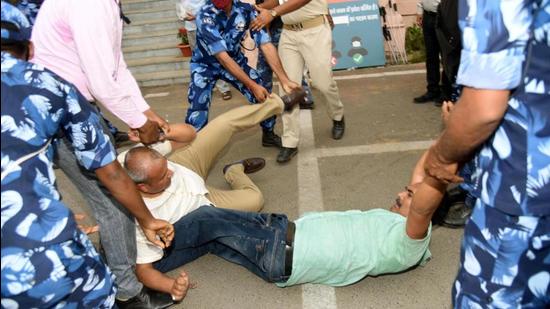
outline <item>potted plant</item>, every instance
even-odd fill
[[[178,37],[181,41],[181,43],[177,45],[180,49],[184,57],[191,57],[192,53],[191,47],[190,47],[187,35],[187,32],[185,28],[180,28],[178,32]]]

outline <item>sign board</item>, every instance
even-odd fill
[[[378,0],[329,0],[329,7],[335,26],[333,33],[332,60],[333,68],[338,69],[358,68],[372,66],[380,66],[385,64],[384,44],[381,27]]]

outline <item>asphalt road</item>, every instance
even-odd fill
[[[301,112],[302,138],[297,157],[287,164],[281,166],[275,161],[277,149],[261,147],[261,130],[254,128],[236,135],[223,153],[208,179],[209,184],[223,188],[229,188],[222,176],[222,167],[229,162],[249,157],[262,156],[267,160],[266,168],[251,177],[262,190],[266,201],[263,212],[284,212],[293,220],[308,211],[386,208],[391,205],[397,194],[408,182],[413,166],[421,154],[437,136],[441,129],[440,112],[432,103],[412,104],[412,98],[423,93],[425,89],[424,68],[422,64],[339,72],[335,73],[343,102],[345,106],[346,132],[343,140],[335,141],[330,138],[331,122],[327,115],[323,100],[315,90],[315,110]],[[184,269],[196,285],[195,289],[190,290],[186,299],[174,308],[303,308],[307,309],[366,308],[449,308],[451,304],[451,287],[458,265],[460,241],[463,231],[434,227],[430,248],[433,258],[427,265],[400,274],[368,277],[350,286],[335,288],[316,285],[296,286],[282,289],[263,281],[239,266],[234,265],[215,256],[205,256],[171,273],[175,275]],[[143,92],[151,106],[162,116],[174,123],[183,121],[187,105],[187,86],[143,88]],[[88,212],[84,202],[77,191],[61,172],[57,171],[60,189],[67,204],[76,212]],[[233,89],[234,98],[230,101],[222,101],[219,92],[215,94],[211,109],[211,117],[247,102]],[[281,133],[281,123],[276,130]]]

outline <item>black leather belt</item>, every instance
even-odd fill
[[[293,222],[290,221],[288,222],[286,239],[285,254],[285,276],[290,276],[292,272],[293,254],[294,245],[295,225]]]

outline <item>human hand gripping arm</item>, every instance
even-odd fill
[[[429,150],[426,158],[425,169],[426,173],[446,183],[453,182],[461,182],[462,178],[459,177],[448,168],[449,164],[466,162],[479,146],[491,136],[501,121],[506,111],[509,94],[509,90],[493,90],[477,89],[465,87],[460,99],[449,116],[445,129],[434,145]]]
[[[289,93],[296,89],[300,89],[300,85],[290,80],[284,70],[279,57],[276,49],[272,43],[266,43],[259,46],[266,59],[269,65],[279,80],[283,89],[287,93]]]
[[[174,236],[174,228],[169,222],[162,220],[155,219],[145,205],[135,185],[124,170],[116,160],[108,164],[95,170],[97,176],[101,182],[115,198],[119,202],[130,211],[139,223],[147,239],[161,248],[169,247]]]
[[[181,123],[179,124],[174,124],[170,125],[170,131],[164,135],[164,139],[170,142],[171,146],[171,151],[181,148],[191,143],[196,137],[196,130],[190,125]],[[130,140],[137,143],[141,142],[138,134],[133,131],[129,131],[129,136]]]
[[[255,97],[258,102],[264,102],[269,95],[269,92],[262,86],[253,81],[242,69],[229,55],[226,51],[222,51],[214,55],[216,58],[224,68],[236,78],[240,81],[253,93]]]
[[[185,271],[181,271],[181,272],[176,279],[170,277],[154,268],[150,262],[145,264],[136,264],[136,275],[139,281],[148,288],[170,294],[172,295],[173,300],[180,301],[185,297],[189,288],[193,288],[193,286],[189,284],[189,280]]]
[[[257,17],[251,24],[251,30],[258,30],[264,27],[271,22],[274,18],[271,14],[270,10],[276,11],[277,17],[294,11],[308,4],[312,0],[291,0],[287,1],[280,5],[277,0],[268,0],[261,4],[256,6],[258,13]]]

